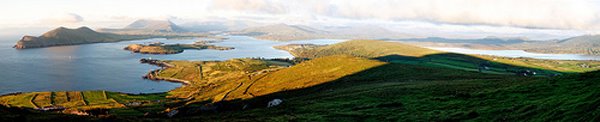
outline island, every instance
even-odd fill
[[[189,49],[195,49],[199,50],[204,49],[225,50],[229,50],[234,49],[233,47],[226,47],[220,46],[210,45],[204,42],[197,42],[193,44],[165,44],[160,42],[156,42],[154,43],[145,45],[143,44],[131,44],[123,49],[128,50],[135,53],[150,54],[173,54],[182,53],[184,50]]]

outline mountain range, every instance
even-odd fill
[[[513,45],[508,45],[518,49],[523,49],[530,52],[547,53],[570,54],[577,54],[596,55],[600,55],[600,35],[581,35],[583,36],[578,36],[565,39],[545,42],[528,43]]]
[[[524,38],[509,38],[491,37],[471,39],[457,39],[436,37],[420,38],[394,39],[389,39],[392,41],[401,41],[407,43],[423,46],[430,47],[453,47],[466,48],[500,50],[524,50],[530,52],[540,53],[563,54],[577,54],[596,55],[600,55],[600,35],[581,35],[583,36],[578,36],[560,40],[531,40]]]
[[[132,23],[128,25],[123,29],[128,30],[143,30],[147,31],[164,32],[183,32],[188,31],[180,27],[172,22],[167,20],[167,21],[154,20],[140,19],[141,20],[137,20]]]
[[[125,27],[116,29],[112,28],[103,28],[98,30],[98,31],[107,33],[111,33],[123,35],[142,35],[165,36],[205,36],[205,34],[192,32],[168,20],[155,20],[143,19],[139,19],[126,26]]]
[[[333,39],[370,39],[393,38],[403,38],[414,37],[413,35],[400,33],[396,32],[380,27],[371,25],[367,26],[362,25],[356,26],[331,27],[319,28],[303,25],[274,24],[272,25],[261,26],[248,28],[238,31],[231,31],[230,34],[252,36],[261,39],[271,40],[286,41],[300,40],[313,39],[328,38]]]

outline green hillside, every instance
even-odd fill
[[[197,119],[227,121],[373,121],[457,121],[461,120],[478,121],[594,121],[598,120],[600,98],[600,91],[594,89],[600,86],[599,80],[600,72],[594,72],[551,79],[547,78],[522,78],[514,77],[473,79],[465,76],[482,76],[474,74],[464,74],[464,79],[446,79],[434,75],[418,80],[407,80],[403,76],[389,75],[384,80],[371,76],[375,73],[387,73],[393,68],[407,67],[406,72],[397,74],[409,74],[424,70],[415,70],[409,68],[419,68],[409,65],[394,64],[389,68],[375,69],[337,80],[333,84],[271,95],[284,100],[284,104],[274,108],[260,108],[251,110],[214,113],[185,117],[180,119]],[[458,71],[446,70],[445,73],[457,72],[453,75],[463,73]]]
[[[296,50],[291,52],[291,54],[297,57],[312,58],[334,55],[345,54],[354,56],[372,58],[385,56],[392,55],[398,55],[415,57],[419,57],[438,53],[442,53],[441,51],[433,50],[400,43],[379,41],[373,40],[352,40],[318,48],[314,49],[306,50]]]
[[[479,55],[468,55],[444,52],[395,42],[391,42],[372,40],[353,40],[336,44],[314,48],[313,47],[305,49],[299,48],[290,51],[290,53],[297,57],[310,58],[341,54],[350,55],[360,57],[373,58],[388,62],[409,64],[424,65],[438,67],[442,67],[459,69],[471,71],[477,71],[481,68],[486,69],[480,72],[484,72],[498,74],[515,74],[512,72],[526,69],[535,71],[541,75],[550,76],[561,73],[558,72],[585,72],[600,69],[600,62],[590,61],[572,61],[550,60],[546,60],[526,58],[513,58]]]
[[[252,59],[235,59],[224,61],[161,61],[153,62],[166,67],[150,72],[146,77],[152,79],[183,82],[187,85],[159,94],[131,95],[112,92],[98,91],[70,92],[36,92],[2,96],[0,102],[5,106],[25,108],[37,108],[50,105],[62,105],[73,110],[102,108],[107,111],[105,116],[87,116],[91,119],[101,119],[131,121],[155,121],[167,119],[173,121],[190,121],[194,119],[209,121],[460,121],[464,120],[475,121],[598,121],[600,91],[596,90],[600,85],[600,71],[586,72],[598,69],[598,62],[586,61],[560,61],[453,54],[396,43],[380,41],[349,41],[343,43],[303,50],[291,50],[310,56],[310,60],[291,65],[293,61]],[[514,72],[520,70],[528,70],[539,72],[531,77],[518,76]],[[284,100],[280,106],[267,107],[268,102],[274,99]],[[8,115],[12,115],[19,110],[8,111]],[[176,110],[174,117],[166,116]],[[489,67],[483,70],[478,70],[482,67]],[[52,120],[55,116],[47,115]],[[579,67],[583,63],[587,67]],[[138,102],[142,105],[132,104]]]

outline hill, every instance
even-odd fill
[[[256,23],[251,21],[229,20],[220,20],[216,21],[212,21],[194,22],[190,22],[181,24],[180,27],[184,28],[186,30],[193,32],[219,32],[234,31],[238,31],[251,27],[256,27],[264,25],[265,24],[260,23]]]
[[[304,58],[315,58],[332,55],[338,55],[342,54],[360,57],[373,58],[388,62],[404,63],[413,64],[455,68],[466,70],[486,72],[491,71],[490,73],[514,74],[514,72],[518,72],[525,67],[540,70],[536,70],[539,75],[557,75],[554,71],[565,72],[583,72],[592,71],[600,68],[599,63],[594,61],[572,61],[546,60],[526,58],[511,58],[494,56],[478,55],[467,55],[444,52],[415,46],[396,42],[391,42],[372,40],[353,40],[326,46],[304,48],[296,48],[290,51],[293,56]],[[490,70],[480,70],[481,68]]]
[[[387,40],[394,41],[426,47],[453,47],[462,48],[483,49],[487,50],[506,49],[516,49],[517,45],[521,45],[525,44],[532,43],[540,44],[542,42],[538,40],[530,40],[526,38],[506,38],[490,36],[483,38],[472,38],[468,39],[452,38],[433,37],[421,38],[416,38],[394,39],[384,39]]]
[[[553,42],[549,43],[534,43],[528,44],[516,45],[517,48],[525,49],[526,51],[544,53],[555,53],[576,54],[599,55],[600,55],[600,35],[583,35]],[[545,45],[543,46],[538,46],[540,45]]]
[[[220,104],[224,106],[250,105],[245,110],[235,109],[212,111],[195,110],[193,106],[203,106],[193,104],[180,108],[176,116],[168,118],[164,116],[144,116],[140,114],[116,114],[108,119],[125,121],[158,120],[184,121],[194,120],[237,121],[362,121],[370,120],[377,121],[425,120],[430,121],[545,121],[559,120],[564,121],[594,121],[598,113],[599,91],[594,89],[600,87],[600,83],[596,82],[600,72],[594,72],[570,75],[553,78],[534,78],[485,75],[448,69],[431,68],[400,64],[386,64],[358,72],[327,83],[311,87],[274,93],[269,95],[250,99]],[[3,118],[15,118],[19,116],[26,116],[37,115],[26,118],[38,120],[78,119],[97,119],[103,117],[85,116],[74,116],[46,114],[38,114],[12,109],[0,109]],[[282,99],[283,103],[279,106],[267,108],[265,102],[274,98]],[[140,108],[128,108],[134,111],[146,109]]]
[[[198,32],[193,32],[186,29],[168,20],[155,20],[143,19],[139,19],[126,26],[122,28],[116,29],[107,28],[99,29],[98,31],[102,32],[118,34],[123,35],[138,35],[159,36],[181,36],[185,37],[194,36],[207,36],[207,34]]]
[[[168,20],[164,21],[157,20],[139,19],[141,20],[137,20],[132,23],[128,25],[124,28],[122,29],[129,30],[143,30],[147,31],[164,32],[185,32],[186,30],[179,26]]]
[[[436,71],[440,69],[419,69],[411,65],[403,65],[395,64],[369,70],[336,80],[330,84],[298,90],[284,92],[271,95],[270,98],[280,98],[284,100],[282,105],[272,108],[258,108],[250,110],[213,113],[208,113],[201,115],[195,115],[183,116],[176,119],[183,120],[201,119],[206,120],[237,121],[376,121],[511,121],[591,121],[598,119],[595,115],[599,113],[598,106],[600,92],[594,89],[600,85],[596,80],[599,72],[594,72],[555,78],[521,78],[515,77],[470,79],[466,77],[460,78],[444,78],[437,75],[422,74],[424,79],[416,79],[406,78],[406,76],[418,76],[422,73],[432,70]],[[474,74],[468,74],[460,75],[460,71],[452,75],[452,70],[439,72],[453,76],[466,76],[471,75],[471,78],[480,75]]]
[[[301,25],[274,24],[273,25],[269,25],[256,27],[252,27],[241,30],[242,31],[231,32],[232,34],[241,35],[253,36],[260,39],[272,40],[281,41],[300,40],[309,39],[314,39],[322,37],[326,34],[328,33],[328,32]]]
[[[333,27],[314,28],[309,26],[301,25],[273,24],[275,25],[270,25],[255,27],[251,27],[238,31],[233,31],[229,33],[236,35],[241,35],[252,36],[260,39],[280,41],[306,40],[309,39],[321,39],[325,38],[334,39],[372,39],[395,38],[404,38],[413,37],[412,35],[399,33],[391,31],[381,27],[375,26],[355,26]]]
[[[94,43],[109,42],[114,42],[126,40],[131,40],[135,39],[148,38],[143,36],[128,36],[97,32],[87,27],[80,27],[75,29],[71,29],[63,27],[60,27],[47,32],[42,35],[37,37],[31,36],[25,36],[15,44],[14,48],[20,49],[31,48],[47,47],[52,46],[71,45],[82,44]]]
[[[508,38],[490,37],[474,39],[454,39],[450,38],[432,37],[428,37],[426,38],[414,38],[404,39],[400,39],[400,41],[405,41],[424,42],[444,43],[459,43],[478,44],[497,45],[510,44],[523,43],[529,41],[528,39],[516,38]]]
[[[355,25],[353,26],[340,26],[326,27],[322,27],[324,30],[330,32],[330,36],[333,36],[337,38],[348,39],[392,39],[407,38],[411,38],[418,37],[415,35],[408,34],[396,32],[376,25]]]
[[[289,53],[297,57],[308,58],[313,58],[332,55],[336,55],[343,54],[364,57],[372,58],[390,55],[415,56],[413,57],[417,57],[422,56],[438,53],[442,53],[441,51],[433,50],[405,44],[392,42],[388,42],[372,40],[354,40],[350,41],[342,42],[340,43],[306,50],[299,48]]]
[[[507,38],[489,37],[477,39],[455,39],[435,37],[421,38],[395,39],[388,39],[390,40],[413,44],[421,46],[444,47],[474,48],[477,49],[497,49],[504,50],[508,49],[517,50],[524,50],[528,52],[542,53],[561,54],[575,54],[596,55],[600,55],[600,35],[581,35],[583,36],[578,36],[561,40],[531,40],[520,38]]]

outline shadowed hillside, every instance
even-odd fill
[[[600,72],[585,73],[581,75],[570,75],[552,79],[546,78],[495,77],[472,79],[478,75],[468,74],[462,75],[467,77],[438,77],[437,72],[423,79],[416,79],[406,78],[406,76],[417,76],[422,72],[429,70],[439,70],[427,68],[420,70],[410,65],[391,64],[367,70],[324,84],[304,89],[281,92],[241,102],[246,104],[257,102],[257,107],[274,98],[284,99],[284,104],[274,108],[262,108],[240,111],[228,111],[216,113],[205,113],[201,115],[188,115],[178,119],[195,119],[237,121],[282,121],[286,120],[299,121],[433,121],[459,121],[464,120],[481,121],[593,121],[597,120],[599,98],[600,93],[594,88],[600,85],[593,76],[597,76]],[[462,72],[454,70],[440,70],[440,74],[447,74],[451,76],[460,76]]]

